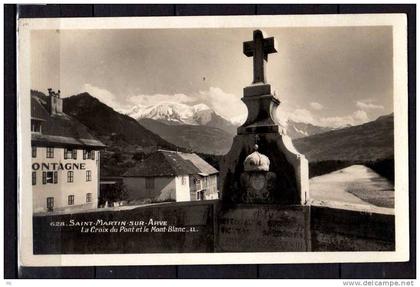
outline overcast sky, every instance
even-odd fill
[[[205,103],[225,118],[234,119],[243,117],[246,113],[245,105],[240,101],[243,88],[252,82],[252,58],[247,58],[242,52],[242,43],[252,39],[252,29],[164,29],[146,30],[126,29],[122,30],[63,30],[33,31],[31,35],[31,66],[32,88],[46,92],[47,88],[60,89],[64,97],[86,91],[117,110],[124,110],[136,104],[148,105],[166,101],[172,101],[190,104]],[[357,124],[376,119],[380,115],[391,113],[393,109],[392,27],[334,27],[330,28],[263,28],[267,36],[275,36],[279,53],[269,55],[267,69],[268,81],[282,102],[280,113],[285,117],[314,124],[336,126],[346,124]]]

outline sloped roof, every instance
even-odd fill
[[[210,174],[218,173],[218,170],[216,169],[208,163],[203,159],[196,154],[194,153],[178,153],[184,160],[188,160],[189,161],[200,170],[200,173],[209,175]]]
[[[105,145],[97,139],[90,133],[89,129],[76,119],[64,113],[50,115],[44,105],[46,105],[45,100],[35,96],[31,96],[31,118],[42,121],[42,133],[32,133],[32,143],[40,145],[64,145],[98,147],[100,148],[105,147]]]
[[[45,120],[49,117],[49,113],[48,112],[44,107],[42,102],[44,102],[42,100],[35,96],[31,96],[31,118],[39,119],[41,120]]]
[[[157,177],[172,176],[196,174],[208,175],[218,173],[218,171],[197,155],[193,153],[184,153],[172,151],[159,150],[148,157],[142,162],[127,171],[123,176],[132,177]]]

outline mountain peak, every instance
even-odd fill
[[[197,111],[212,110],[206,105],[201,103],[201,104],[194,105],[193,108],[196,112]]]
[[[138,120],[147,118],[148,119],[152,119],[183,124],[196,125],[206,124],[211,118],[212,114],[216,114],[208,106],[204,104],[190,105],[174,102],[161,102],[154,105],[143,106],[145,105],[137,105],[130,109],[126,114],[129,116]]]

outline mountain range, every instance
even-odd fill
[[[142,105],[137,105],[126,111],[121,111],[125,114],[137,120],[147,119],[160,121],[168,125],[177,125],[200,126],[216,128],[226,131],[227,133],[234,134],[236,133],[236,126],[216,113],[205,104],[189,105],[172,102],[162,102],[158,104],[146,106]]]
[[[138,121],[113,109],[87,93],[83,93],[63,99],[63,108],[64,112],[74,117],[90,129],[92,133],[108,146],[101,154],[104,159],[101,169],[104,175],[117,175],[133,163],[134,154],[144,154],[159,148],[184,151],[193,151],[208,154],[223,154],[230,149],[232,140],[234,135],[220,128],[206,125],[212,122],[211,116],[218,120],[220,118],[209,109],[202,109],[210,115],[210,119],[206,122],[202,119],[196,118],[195,124],[189,124],[161,119],[151,119],[143,118]],[[393,158],[394,150],[393,139],[393,113],[361,125],[326,131],[319,127],[297,123],[295,126],[300,135],[316,132],[315,134],[293,140],[296,149],[305,155],[310,162],[332,161],[372,161]],[[31,93],[40,97],[47,97],[42,93],[34,91]],[[220,117],[224,123],[228,121]]]
[[[305,155],[310,162],[331,160],[352,161],[374,161],[384,159],[394,158],[394,118],[392,114],[382,116],[373,121],[361,125],[343,128],[293,140],[294,145],[299,152]]]
[[[286,132],[288,136],[292,139],[296,139],[303,138],[305,137],[323,133],[334,130],[334,128],[330,127],[323,127],[314,125],[309,123],[297,122],[288,119],[287,123]]]
[[[393,144],[393,114],[377,118],[377,120],[356,126],[349,126],[338,129],[317,126],[307,123],[288,121],[286,132],[292,139],[296,148],[308,158],[310,162],[331,160],[354,161],[373,161],[386,158],[392,158],[394,149]],[[232,142],[237,126],[218,115],[207,106],[202,104],[191,106],[178,103],[162,103],[146,107],[142,106],[135,106],[128,115],[135,117],[140,124],[174,145],[198,152],[220,155],[227,153],[231,147]]]
[[[208,127],[220,129],[231,135],[235,135],[238,126],[240,126],[240,123],[228,120],[219,115],[207,105],[203,104],[190,105],[172,102],[163,102],[153,105],[137,105],[126,111],[121,112],[147,125],[153,131],[165,138],[172,138],[162,132],[159,124],[153,125],[150,120],[154,120],[167,125],[172,125],[201,126],[204,130]],[[293,139],[300,138],[332,130],[332,127],[322,127],[306,123],[289,120],[287,123],[287,134]],[[173,127],[175,129],[185,130],[185,128]],[[225,136],[221,133],[220,137]],[[162,128],[166,131],[166,127]],[[195,135],[194,131],[192,134]],[[147,119],[147,121],[142,120]]]
[[[239,125],[223,118],[210,108],[203,104],[192,105],[170,102],[163,102],[158,104],[149,106],[137,105],[126,111],[122,111],[127,115],[137,120],[140,124],[169,142],[178,146],[198,152],[222,155],[228,152],[231,146],[233,138]],[[332,128],[325,127],[321,127],[306,123],[295,122],[289,120],[287,126],[287,133],[293,139],[300,138],[332,130]]]
[[[233,135],[221,129],[207,126],[197,125],[171,125],[159,120],[147,119],[141,119],[137,121],[143,126],[164,139],[169,142],[185,149],[201,153],[205,153],[218,155],[222,155],[228,152],[233,140]]]

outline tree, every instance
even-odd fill
[[[145,157],[145,153],[141,152],[138,152],[134,153],[134,154],[132,158],[135,161],[140,161],[144,160]]]

